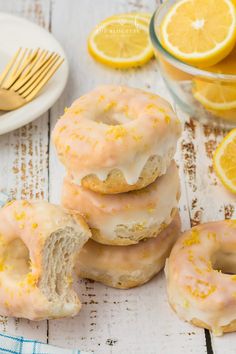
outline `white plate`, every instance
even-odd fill
[[[0,113],[0,135],[9,132],[22,126],[32,121],[48,110],[55,102],[61,94],[65,86],[68,76],[68,63],[64,52],[61,46],[51,34],[37,25],[25,19],[0,12],[0,74],[8,61],[19,47],[36,48],[38,47],[59,53],[65,60],[63,64],[35,99],[28,104],[14,111]]]

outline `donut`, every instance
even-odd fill
[[[61,207],[42,201],[12,201],[0,210],[0,315],[18,317],[34,320],[57,318],[76,315],[80,309],[81,305],[77,295],[72,288],[72,272],[78,252],[90,236],[90,232],[82,217],[64,211]]]
[[[180,193],[180,189],[178,171],[176,164],[173,160],[165,175],[157,178],[155,182],[141,190],[116,195],[109,195],[99,194],[79,186],[70,181],[68,177],[64,179],[62,191],[62,204],[65,208],[75,210],[84,216],[92,231],[92,238],[97,242],[109,245],[128,245],[138,243],[141,239],[155,237],[165,227],[171,222],[177,210]]]
[[[236,274],[236,233],[236,220],[228,220],[207,223],[197,226],[186,232],[180,237],[176,243],[166,264],[165,270],[166,274],[168,295],[170,304],[180,318],[197,326],[209,329],[216,335],[221,335],[225,332],[231,332],[236,330]]]
[[[71,178],[75,183],[93,191],[105,194],[113,194],[126,192],[143,188],[155,181],[157,177],[165,173],[175,153],[177,140],[181,132],[180,122],[167,101],[157,95],[151,94],[141,90],[122,86],[102,86],[76,100],[57,123],[53,131],[52,137],[59,159],[65,166]]]
[[[94,280],[115,288],[126,289],[138,286],[147,282],[162,269],[173,245],[180,233],[181,224],[179,214],[177,213],[171,224],[162,231],[157,237],[140,241],[138,244],[126,246],[112,246],[100,244],[90,239],[83,247],[78,256],[76,269],[80,277]]]

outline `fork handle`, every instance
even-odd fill
[[[7,111],[13,110],[22,106],[25,104],[26,104],[26,100],[23,98],[18,94],[13,91],[2,89],[0,89],[0,110]]]

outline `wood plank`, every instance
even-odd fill
[[[55,321],[50,321],[49,332],[49,343],[69,347],[77,347],[83,350],[93,350],[97,353],[125,353],[128,349],[130,354],[134,353],[163,354],[178,354],[187,353],[202,354],[206,352],[204,331],[179,320],[167,303],[163,274],[161,274],[144,286],[136,289],[125,291],[111,289],[99,284],[87,281],[79,281],[78,286],[83,304],[82,312],[74,319]],[[57,119],[63,113],[64,107],[70,105],[75,98],[90,90],[97,85],[107,83],[124,84],[157,92],[166,97],[170,98],[158,71],[157,65],[154,60],[142,69],[132,70],[125,72],[109,69],[97,63],[88,55],[86,43],[89,32],[99,21],[112,14],[130,11],[154,11],[157,3],[153,0],[121,0],[117,1],[101,0],[96,2],[100,6],[94,6],[94,0],[79,1],[71,0],[69,6],[65,6],[64,0],[59,0],[53,3],[52,14],[52,33],[60,40],[68,55],[71,72],[68,85],[64,94],[51,111],[51,129],[55,124]],[[60,200],[60,192],[62,178],[65,172],[55,156],[54,149],[50,147],[50,200],[56,202]],[[189,218],[190,214],[187,201],[187,190],[184,177],[184,165],[181,161],[181,142],[177,158],[180,168],[181,181],[182,185],[181,211],[184,229],[189,227],[190,223]],[[78,20],[71,20],[72,13]]]
[[[187,196],[190,213],[191,225],[195,225],[199,223],[210,221],[236,218],[236,199],[234,195],[226,190],[217,177],[214,172],[212,162],[213,153],[225,134],[225,130],[217,128],[213,128],[206,125],[202,125],[196,121],[190,120],[185,115],[185,131],[183,135],[181,150],[181,161],[183,161],[186,183]],[[212,347],[215,354],[230,354],[235,353],[235,333],[227,334],[222,337],[215,337],[211,335]],[[179,114],[183,114],[179,109]]]
[[[0,163],[1,167],[0,182],[1,189],[3,188],[14,198],[31,198],[48,199],[48,114],[45,114],[36,121],[24,127],[13,132],[0,137]],[[38,0],[34,1],[26,0],[0,0],[0,11],[7,12],[25,17],[37,23],[46,28],[49,28],[50,22],[50,0]],[[12,334],[24,335],[27,337],[34,338],[43,341],[47,340],[47,321],[37,322],[1,317],[0,320],[0,329]]]

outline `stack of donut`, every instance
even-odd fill
[[[173,158],[181,131],[180,123],[168,102],[156,95],[137,89],[120,86],[102,86],[76,100],[57,123],[53,132],[53,140],[60,160],[66,168],[67,174],[63,182],[62,197],[62,204],[65,208],[77,211],[84,216],[92,232],[92,238],[84,246],[78,257],[77,268],[80,276],[95,280],[116,288],[129,288],[145,283],[161,270],[180,231],[180,221],[178,213],[178,202],[180,195],[178,171]]]

